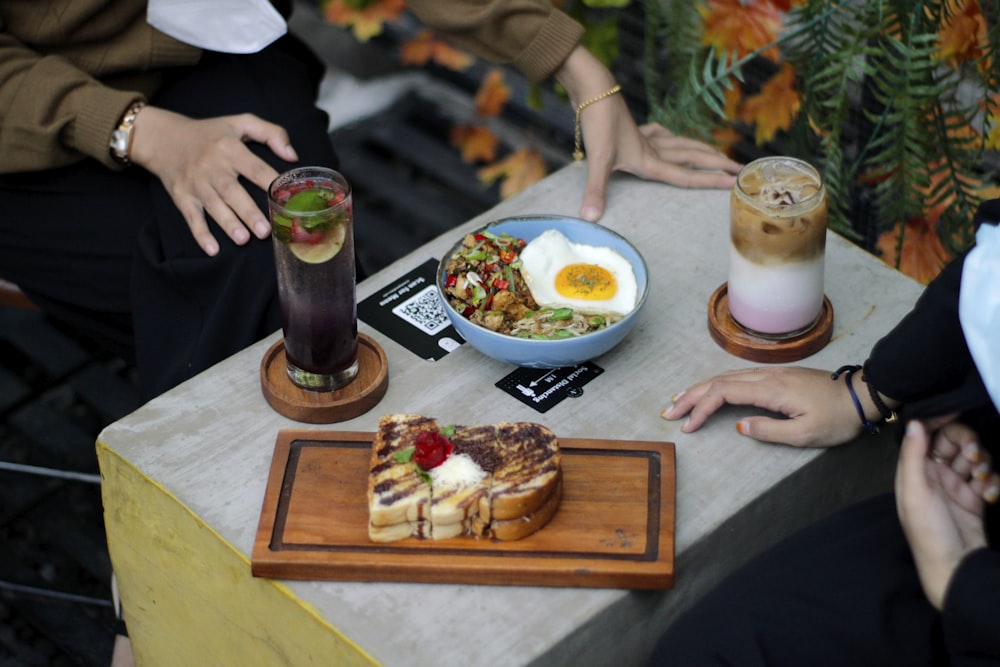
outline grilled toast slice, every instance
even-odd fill
[[[521,539],[539,530],[550,522],[560,505],[562,497],[562,479],[560,475],[552,492],[539,508],[529,515],[513,519],[484,522],[478,518],[473,522],[472,531],[478,535],[503,541],[509,541]]]
[[[520,539],[536,531],[549,522],[559,506],[562,497],[560,453],[556,436],[546,427],[528,422],[456,427],[449,436],[453,450],[443,463],[423,472],[405,452],[414,447],[424,431],[438,432],[438,424],[434,419],[412,414],[383,415],[373,444],[369,480],[369,537],[376,542],[394,541],[411,537],[442,539],[468,534],[504,540]]]
[[[421,522],[428,521],[431,498],[431,489],[414,465],[401,465],[396,456],[411,446],[420,431],[438,431],[438,425],[434,419],[412,414],[395,414],[382,417],[372,446],[368,482],[369,522],[369,534],[374,541],[385,541],[385,536],[398,534],[404,529],[379,530],[391,526],[408,525],[412,534],[419,536],[427,532]]]
[[[434,539],[443,539],[470,533],[474,519],[478,514],[480,500],[489,492],[491,471],[499,462],[495,447],[495,425],[477,425],[473,426],[456,426],[449,437],[454,447],[453,455],[439,468],[432,470],[431,532]],[[439,470],[457,464],[464,470],[441,474]]]
[[[490,491],[486,500],[480,502],[479,516],[486,521],[500,521],[523,518],[537,511],[553,493],[561,477],[561,457],[556,436],[550,429],[538,424],[528,422],[504,423],[497,424],[497,447],[501,461],[493,473]]]

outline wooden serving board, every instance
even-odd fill
[[[373,543],[368,538],[367,474],[373,432],[282,430],[278,435],[252,556],[252,574],[259,577],[318,580],[447,583],[646,589],[672,588],[674,575],[675,458],[674,443],[561,438],[564,496],[555,517],[542,530],[521,540],[504,542],[467,536],[438,540],[408,539],[390,543]]]

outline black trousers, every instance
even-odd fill
[[[734,573],[672,626],[661,639],[650,661],[650,665],[696,667],[711,665],[813,667],[913,666],[947,664],[939,615],[924,596],[909,549],[897,517],[894,497],[889,493],[851,507],[796,534]]]
[[[216,257],[207,257],[195,242],[183,218],[158,179],[137,166],[118,174],[89,159],[70,166],[36,173],[0,175],[0,276],[15,282],[50,315],[105,343],[137,364],[142,394],[147,400],[281,328],[271,241],[253,238],[246,246],[236,246],[210,219],[209,226],[222,248]],[[328,116],[314,105],[324,68],[304,44],[288,35],[255,55],[205,54],[198,66],[165,72],[165,81],[150,103],[197,119],[248,112],[286,128],[301,161],[287,164],[260,143],[247,145],[280,172],[302,164],[337,168],[337,160],[328,135]],[[243,183],[266,213],[266,193],[247,181]]]

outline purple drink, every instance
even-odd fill
[[[302,388],[323,391],[335,390],[350,383],[358,373],[357,328],[351,192],[346,180],[338,173],[327,169],[307,167],[293,170],[278,177],[269,188],[269,199],[288,374],[291,380]]]

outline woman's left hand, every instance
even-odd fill
[[[658,123],[637,126],[622,94],[614,94],[588,106],[581,113],[583,141],[586,148],[588,176],[580,216],[589,220],[597,220],[604,212],[609,175],[614,171],[624,171],[644,179],[655,180],[685,188],[732,188],[741,165],[706,143],[674,134]],[[614,76],[583,46],[577,46],[556,76],[569,92],[574,106],[604,93],[615,85]]]
[[[1000,478],[992,470],[988,453],[978,445],[976,434],[969,428],[957,422],[946,423],[930,435],[924,423],[913,421],[908,424],[901,450],[895,480],[897,508],[903,529],[911,548],[921,582],[929,601],[938,609],[942,608],[947,587],[962,558],[973,550],[986,546],[986,537],[982,520],[984,501],[995,502],[1000,485]]]

